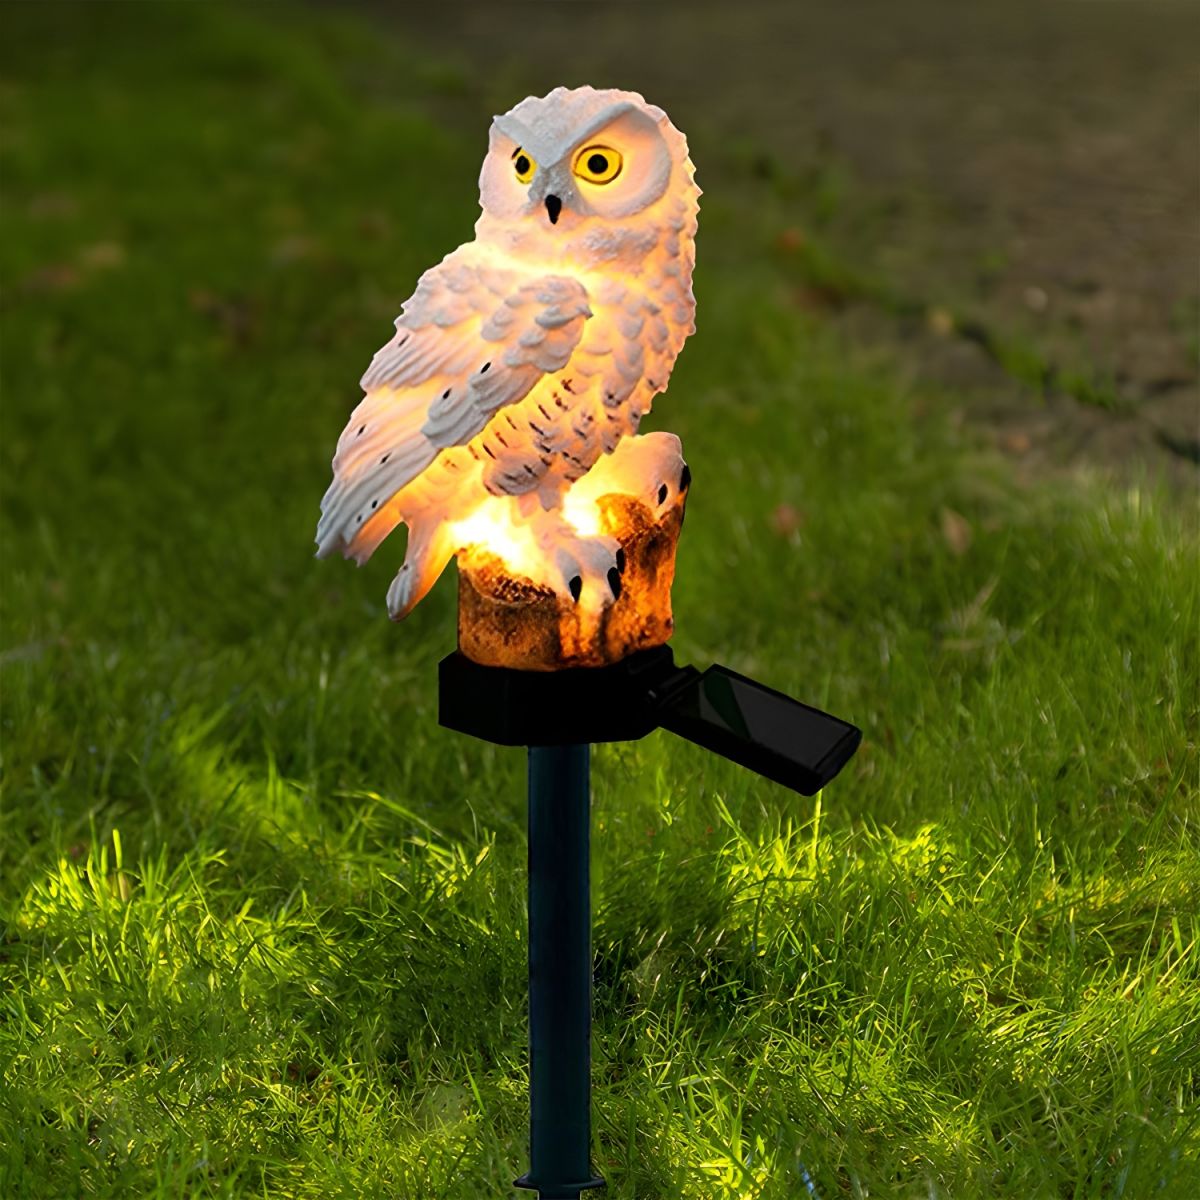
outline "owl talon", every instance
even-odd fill
[[[621,571],[618,565],[624,557],[616,540],[606,537],[580,537],[566,527],[555,525],[552,534],[557,542],[553,557],[552,584],[559,595],[590,609],[597,610],[610,605],[621,590]]]

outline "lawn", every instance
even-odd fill
[[[277,6],[4,4],[0,16],[2,165],[2,812],[0,816],[0,1195],[7,1197],[474,1197],[505,1194],[525,1164],[524,758],[437,727],[434,664],[454,646],[454,572],[398,627],[382,603],[401,548],[388,542],[366,569],[311,558],[318,502],[359,375],[422,270],[470,235],[489,113],[461,75],[352,19]],[[680,433],[695,477],[676,586],[677,658],[727,664],[862,725],[863,749],[823,796],[806,801],[665,734],[595,752],[595,1160],[615,1198],[1191,1197],[1200,1193],[1200,816],[1197,743],[1200,546],[1193,513],[1155,484],[1076,475],[1020,481],[957,416],[956,396],[917,380],[887,353],[841,340],[799,295],[803,258],[788,249],[818,196],[754,173],[742,151],[709,144],[702,112],[672,114],[691,135],[703,196],[696,282],[699,325],[648,425]]]

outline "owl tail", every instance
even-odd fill
[[[438,520],[417,520],[410,525],[405,561],[390,586],[387,596],[388,611],[392,620],[401,621],[428,592],[437,580],[454,552],[449,523]]]

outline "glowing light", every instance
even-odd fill
[[[488,497],[469,516],[454,523],[452,527],[453,542],[456,552],[469,563],[484,554],[490,554],[499,558],[512,575],[537,579],[536,569],[543,557],[530,525],[515,521],[513,506],[504,498]]]
[[[569,525],[582,537],[592,537],[600,535],[603,531],[601,513],[593,497],[582,492],[573,487],[565,493],[562,504],[562,514]]]

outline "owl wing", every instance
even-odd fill
[[[421,474],[444,448],[467,443],[481,431],[499,408],[523,399],[543,375],[563,368],[579,340],[590,313],[587,291],[578,280],[562,275],[535,275],[489,264],[466,246],[424,274],[396,322],[396,335],[376,353],[361,382],[366,394],[341,435],[333,461],[334,478],[323,499],[317,537],[319,558],[337,552],[366,561],[379,539],[355,539],[364,524],[398,492]]]

